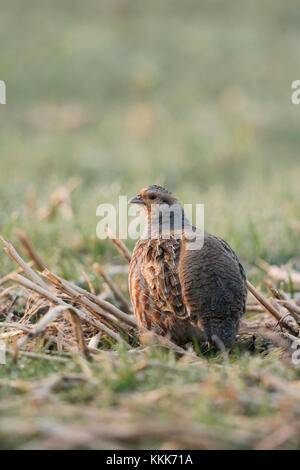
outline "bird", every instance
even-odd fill
[[[181,204],[170,191],[158,185],[151,185],[144,188],[128,202],[140,205],[146,216],[146,228],[134,248],[129,269],[129,290],[134,313],[140,326],[166,336],[180,347],[196,341],[200,345],[206,345],[208,349],[231,350],[234,344],[241,320],[245,313],[247,292],[246,276],[245,271],[237,255],[225,240],[194,227],[188,219]],[[192,243],[196,237],[202,242],[195,247]]]

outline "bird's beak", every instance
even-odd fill
[[[143,204],[143,201],[141,196],[139,195],[136,196],[129,200],[129,203],[132,204]]]

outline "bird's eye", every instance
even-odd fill
[[[166,199],[164,197],[162,200],[162,203],[167,204],[170,202]]]
[[[150,197],[151,201],[152,200],[156,199],[156,195],[152,194]]]

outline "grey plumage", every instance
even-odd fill
[[[224,240],[205,232],[203,247],[199,250],[186,250],[186,240],[184,232],[179,239],[174,232],[168,239],[164,239],[160,233],[152,238],[141,238],[135,248],[130,266],[129,283],[131,299],[136,316],[143,325],[160,333],[169,335],[171,339],[181,345],[191,341],[194,337],[200,342],[207,342],[216,347],[231,348],[238,330],[241,318],[245,311],[247,293],[245,272],[237,256],[228,244]],[[151,186],[140,192],[139,197],[146,211],[149,223],[151,204],[160,204],[160,198],[167,194],[171,205],[178,201],[170,193],[157,186]],[[153,200],[155,193],[157,197]]]

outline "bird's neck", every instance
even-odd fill
[[[163,235],[163,238],[167,238],[169,234],[172,235],[177,232],[177,233],[181,233],[183,229],[192,227],[190,221],[188,220],[180,203],[177,202],[170,206],[166,205],[158,206],[152,206],[151,210],[148,210],[147,215],[147,225],[144,233],[142,238],[156,238]]]

